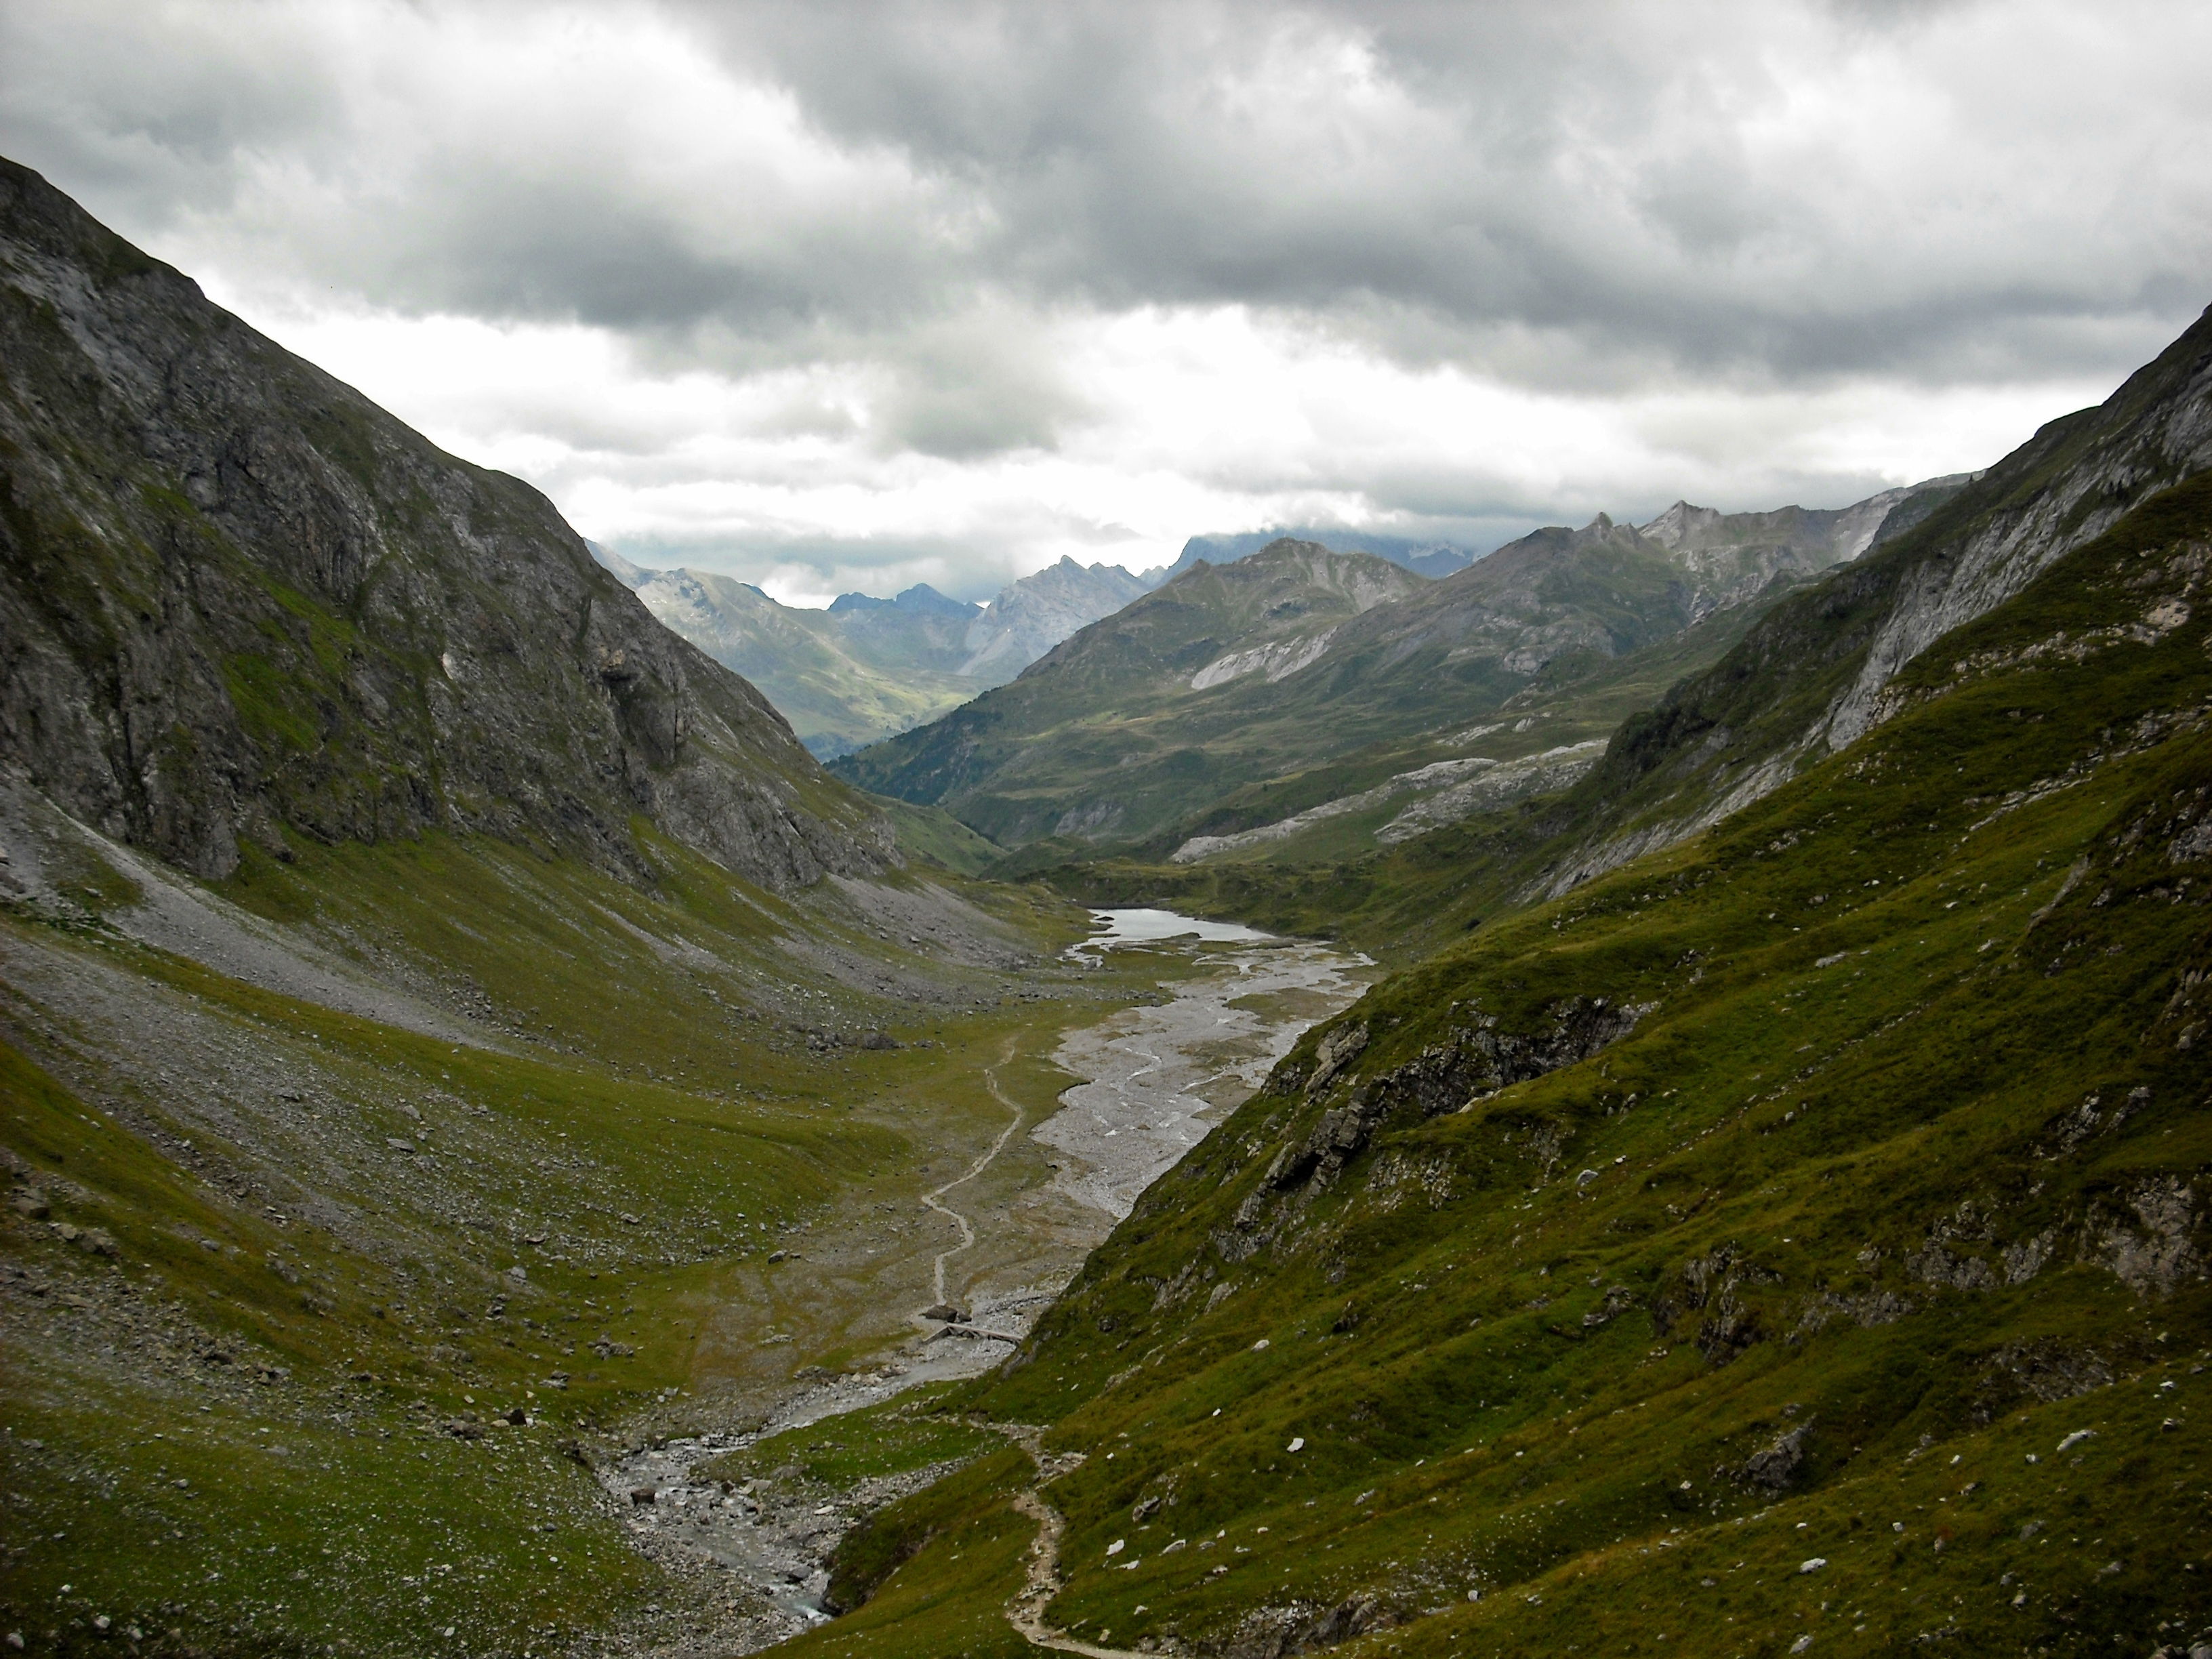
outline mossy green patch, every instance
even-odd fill
[[[902,851],[966,876],[981,876],[1004,855],[1004,850],[940,808],[912,804],[888,797],[871,797],[892,821]]]

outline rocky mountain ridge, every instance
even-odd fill
[[[1139,579],[1154,586],[1170,580],[1201,560],[1217,565],[1233,562],[1282,539],[1316,542],[1342,552],[1364,553],[1388,560],[1420,575],[1439,580],[1484,556],[1472,548],[1455,543],[1367,532],[1343,528],[1285,526],[1262,531],[1195,535],[1188,538],[1176,562],[1142,573]]]
[[[997,684],[1014,677],[1085,625],[1118,611],[1149,591],[1151,584],[1121,567],[1097,563],[1085,567],[1065,555],[1057,563],[1018,580],[1001,590],[971,624],[963,642],[969,653],[961,670]]]
[[[436,829],[476,830],[556,847],[639,880],[651,874],[631,831],[634,815],[742,876],[775,888],[886,868],[896,856],[882,817],[823,773],[754,689],[660,627],[530,486],[448,457],[365,398],[208,302],[192,282],[112,235],[28,168],[0,162],[0,758],[87,823],[209,878],[231,874],[247,843],[283,859],[295,834],[321,842],[374,841]]]
[[[1556,894],[1634,857],[1684,838],[1778,787],[1800,770],[1863,737],[1894,710],[1887,688],[1938,638],[2006,603],[2045,569],[2160,491],[2212,464],[2212,310],[2100,404],[2050,422],[1998,464],[1966,480],[1939,480],[1940,499],[1907,503],[1908,526],[1813,588],[1779,603],[1721,661],[1673,687],[1654,709],[1626,725],[1583,789],[1581,842],[1544,873],[1541,890]]]

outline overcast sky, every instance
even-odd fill
[[[643,562],[723,568],[801,603],[926,580],[966,598],[1060,558],[1161,563],[1192,533],[1334,523],[1489,547],[1534,524],[1650,514],[1679,496],[1726,508],[1840,505],[1892,483],[1988,464],[2050,417],[2100,398],[2212,301],[2212,14],[2202,3],[1824,3],[1159,4],[556,4],[0,0],[0,145],[276,338],[343,376],[458,453],[538,483],[580,529]]]

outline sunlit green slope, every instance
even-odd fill
[[[1958,1652],[2146,1653],[2212,1627],[2212,1561],[2205,1559],[2212,1313],[2202,1218],[2212,1133],[2202,1056],[2212,956],[2212,483],[2201,478],[2156,498],[1905,669],[1870,733],[1702,836],[1484,927],[1305,1038],[1263,1091],[1151,1192],[980,1405],[997,1417],[1053,1424],[1046,1441],[1086,1460],[1044,1491],[1069,1522],[1056,1623],[1089,1640],[1273,1654],[1350,1640],[1352,1653],[1865,1653],[1936,1641]],[[884,1583],[886,1609],[909,1573],[954,1595],[1006,1597],[1009,1574],[956,1592],[963,1571],[933,1544]],[[978,1540],[1021,1474],[961,1511]],[[847,1652],[918,1652],[895,1621]]]

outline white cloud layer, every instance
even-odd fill
[[[2101,396],[2212,300],[2212,13],[2177,4],[1202,5],[472,4],[362,0],[15,3],[0,12],[0,143],[252,320],[462,453],[539,483],[582,530],[640,558],[725,568],[794,599],[927,581],[972,595],[1062,556],[1152,564],[1195,532],[1335,522],[1488,545],[1534,523],[1653,511],[1679,495],[1724,507],[1838,504],[1889,483],[1988,463],[2050,416]]]

